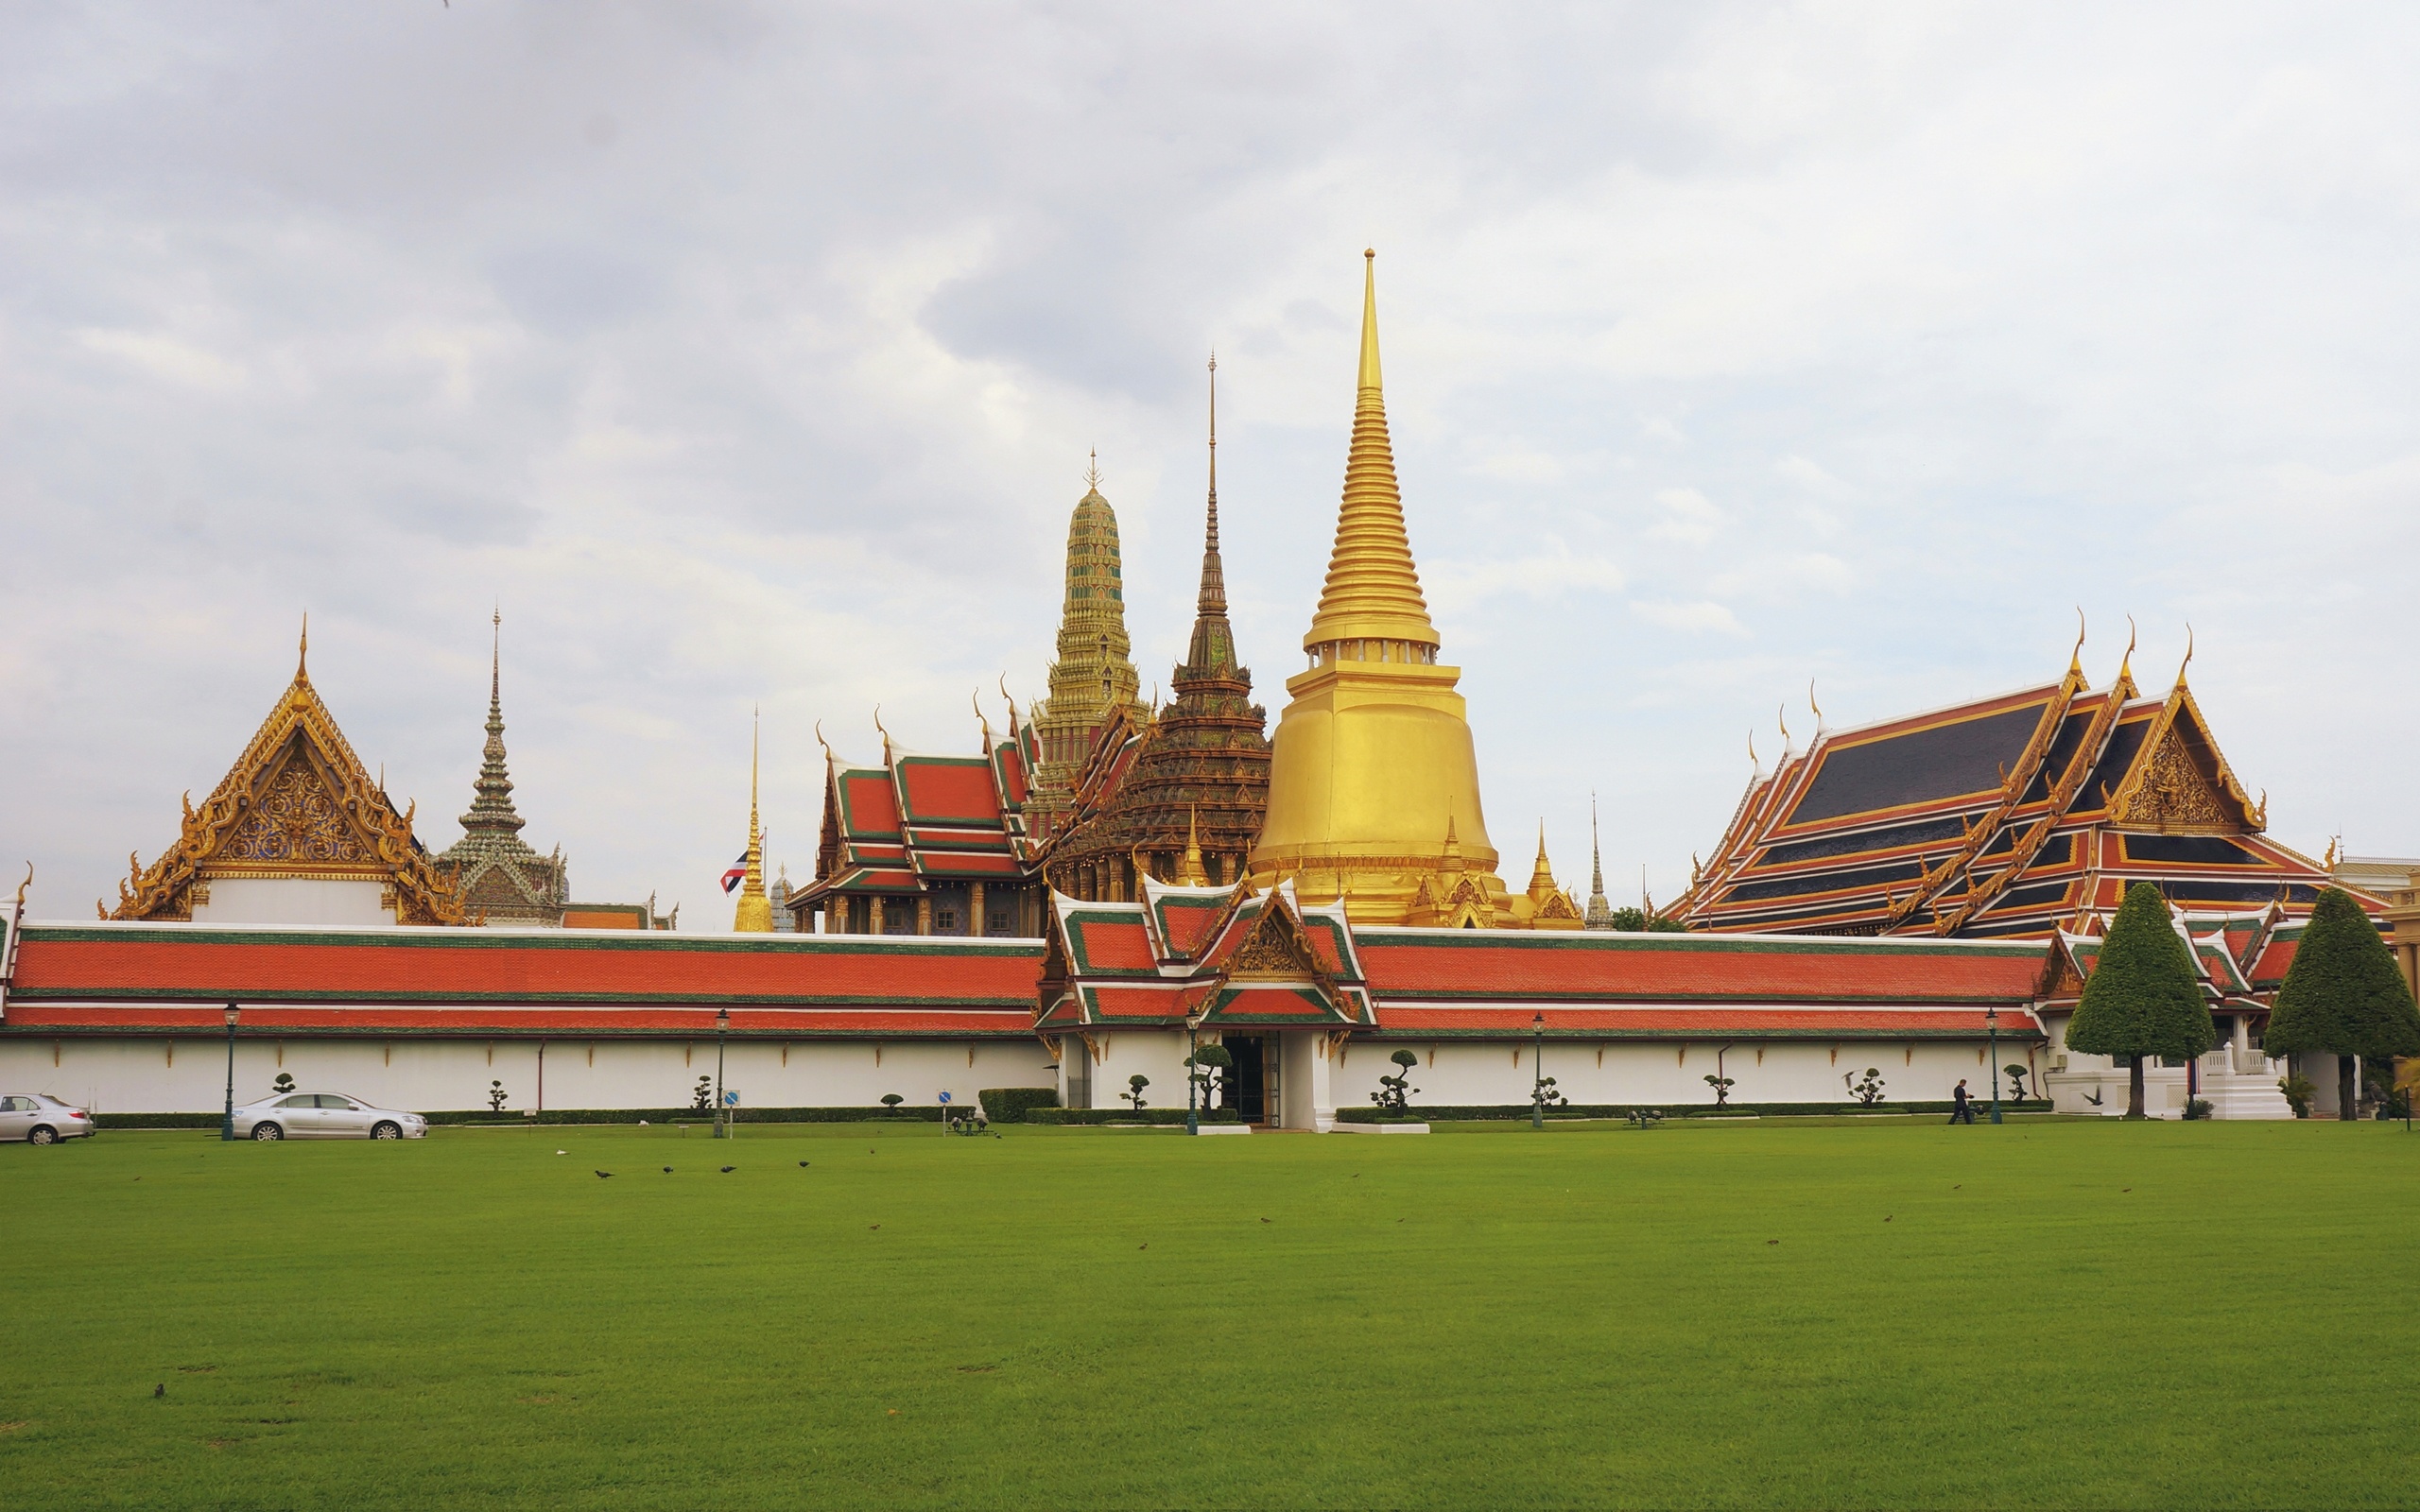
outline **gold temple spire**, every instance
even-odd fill
[[[1543,817],[1539,823],[1538,847],[1530,886],[1533,892],[1542,887],[1550,892],[1555,888],[1549,864]]]
[[[1180,885],[1195,887],[1208,885],[1208,880],[1199,841],[1198,823],[1198,807],[1189,807],[1187,842],[1178,881]]]
[[[743,933],[772,933],[771,903],[766,890],[763,869],[762,836],[759,816],[759,758],[761,725],[760,712],[752,712],[751,810],[744,881],[735,911],[734,931]]]
[[[1385,412],[1374,292],[1374,250],[1366,250],[1364,309],[1355,417],[1340,512],[1329,569],[1314,620],[1303,642],[1307,651],[1340,642],[1397,643],[1423,648],[1412,660],[1432,660],[1440,639],[1428,616],[1409,541]]]

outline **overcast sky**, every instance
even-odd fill
[[[1490,828],[1518,887],[1542,816],[1562,879],[1585,893],[1589,792],[1600,793],[1609,892],[1669,897],[1720,835],[1757,749],[1809,733],[1808,684],[1835,728],[2056,678],[2084,610],[2087,673],[2108,681],[2135,616],[2137,679],[2164,691],[2194,627],[2193,684],[2227,755],[2290,845],[2420,853],[2409,767],[2420,705],[2403,687],[2420,472],[2413,239],[2420,197],[2419,21],[2407,7],[1605,5],[1550,8],[414,4],[11,7],[0,100],[0,862],[38,864],[33,914],[75,918],[177,836],[180,791],[211,789],[285,686],[306,610],[315,680],[356,748],[441,848],[472,797],[486,701],[490,605],[502,602],[507,735],[527,839],[567,850],[576,897],[683,902],[684,928],[729,927],[716,878],[745,839],[750,708],[762,704],[771,858],[810,875],[821,793],[816,720],[844,753],[876,753],[873,709],[906,747],[973,751],[976,691],[1044,689],[1066,522],[1094,447],[1123,532],[1131,627],[1147,688],[1182,654],[1199,559],[1204,358],[1219,352],[1221,503],[1236,631],[1274,725],[1325,566],[1349,427],[1362,247],[1376,247],[1391,416],[1414,549],[1475,726]]]

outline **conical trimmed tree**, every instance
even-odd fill
[[[2420,1011],[2398,967],[2372,920],[2347,892],[2331,886],[2320,894],[2275,1003],[2262,1043],[2268,1052],[2332,1054],[2338,1057],[2339,1117],[2350,1120],[2357,1103],[2355,1057],[2377,1060],[2420,1054]]]
[[[2153,884],[2138,883],[2128,891],[2104,940],[2066,1037],[2068,1047],[2088,1053],[2131,1057],[2128,1119],[2145,1117],[2145,1058],[2153,1056],[2187,1057],[2204,1053],[2216,1043],[2217,1033],[2188,949],[2172,923],[2167,902]]]

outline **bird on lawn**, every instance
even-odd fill
[[[664,1174],[672,1174],[674,1169],[672,1166],[662,1167]]]
[[[599,1169],[595,1171],[596,1176],[601,1178],[606,1178],[611,1177],[614,1173]]]
[[[164,1383],[163,1383],[155,1385],[154,1397],[157,1399],[164,1397]]]
[[[735,1170],[735,1166],[730,1165],[726,1165],[720,1168],[721,1174],[730,1174]]]
[[[811,1162],[804,1160],[799,1160],[798,1165],[802,1168],[806,1168],[810,1166]]]

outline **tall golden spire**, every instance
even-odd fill
[[[1426,648],[1412,660],[1432,660],[1440,640],[1427,613],[1409,541],[1385,412],[1374,292],[1374,250],[1365,250],[1365,298],[1355,417],[1338,529],[1322,594],[1304,644],[1307,651],[1343,641],[1396,642]]]
[[[744,933],[772,933],[771,903],[765,888],[758,798],[758,761],[761,718],[752,727],[751,812],[744,883],[735,910],[734,931]]]

